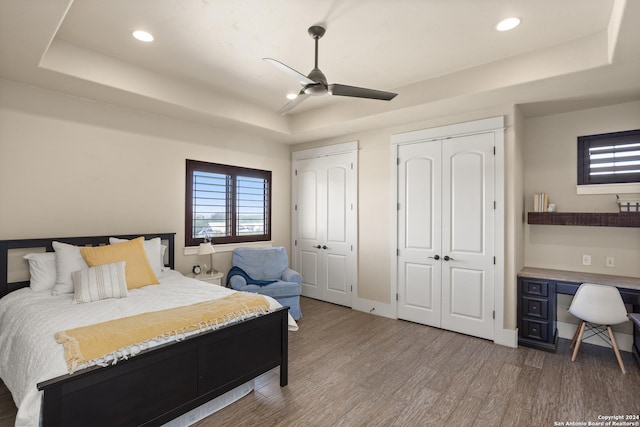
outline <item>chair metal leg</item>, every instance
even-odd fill
[[[616,341],[612,330],[610,326],[606,326],[611,340],[612,345],[620,367],[624,375],[626,372]]]
[[[571,350],[574,346],[576,342],[580,329],[580,324],[579,324],[576,329],[570,345],[570,348]]]
[[[586,325],[586,321],[581,321],[579,328],[579,332],[576,343],[575,348],[573,352],[571,362],[575,361],[578,352],[582,339]]]

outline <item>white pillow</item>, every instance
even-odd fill
[[[74,292],[74,287],[71,276],[72,272],[88,268],[88,266],[81,254],[79,247],[64,243],[53,241],[52,245],[55,251],[56,257],[56,282],[51,294],[58,295]]]
[[[74,303],[83,303],[101,300],[111,298],[122,298],[128,296],[128,291],[125,272],[125,261],[115,262],[116,263],[105,264],[76,271],[71,274],[74,286]]]
[[[147,258],[155,276],[158,277],[160,276],[164,266],[163,253],[161,242],[161,240],[159,237],[148,240],[144,240],[143,244],[144,248]],[[115,244],[129,241],[126,239],[121,239],[113,237],[109,237],[109,244]]]
[[[167,246],[163,245],[161,245],[161,257],[162,271],[170,270],[170,267],[166,267],[164,264],[164,260],[166,249],[167,251]]]
[[[56,282],[56,254],[53,252],[43,252],[41,253],[29,253],[23,256],[24,259],[28,260],[30,275],[30,287],[34,292],[49,291],[53,288]]]

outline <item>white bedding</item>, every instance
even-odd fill
[[[73,294],[53,296],[47,292],[34,292],[28,288],[15,291],[0,299],[0,376],[12,394],[18,410],[15,426],[38,426],[42,395],[36,388],[37,383],[68,373],[62,346],[55,341],[54,334],[59,331],[137,314],[193,304],[201,301],[224,297],[236,291],[185,277],[176,271],[168,270],[159,277],[160,284],[131,290],[128,297],[120,299],[109,299],[81,304],[72,304]],[[272,310],[281,306],[276,300],[267,297]],[[289,330],[297,330],[298,326],[289,314]]]

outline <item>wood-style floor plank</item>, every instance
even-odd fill
[[[618,414],[640,414],[640,371],[629,353],[621,353],[628,373],[622,375],[612,349],[582,343],[576,362],[572,362],[568,340],[560,340],[558,353],[548,353],[524,347],[512,349],[484,340],[409,322],[389,319],[302,297],[301,303],[304,316],[299,323],[300,331],[290,332],[289,371],[289,386],[280,388],[277,368],[256,379],[254,391],[239,401],[197,423],[199,427],[228,426],[295,426],[314,427],[337,426],[414,426],[437,425],[473,426],[554,425],[554,421],[597,421],[597,415]],[[4,384],[0,384],[0,427],[13,425],[16,409]]]

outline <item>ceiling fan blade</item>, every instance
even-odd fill
[[[331,95],[340,96],[345,96],[363,98],[383,100],[390,101],[398,94],[377,90],[364,88],[338,84],[330,84],[327,89]]]
[[[316,83],[303,74],[274,59],[268,58],[262,58],[266,61],[272,64],[281,70],[293,77],[297,79],[301,85]]]
[[[303,92],[301,92],[296,98],[290,101],[281,108],[278,112],[280,114],[284,114],[305,100],[309,95],[308,95]]]

